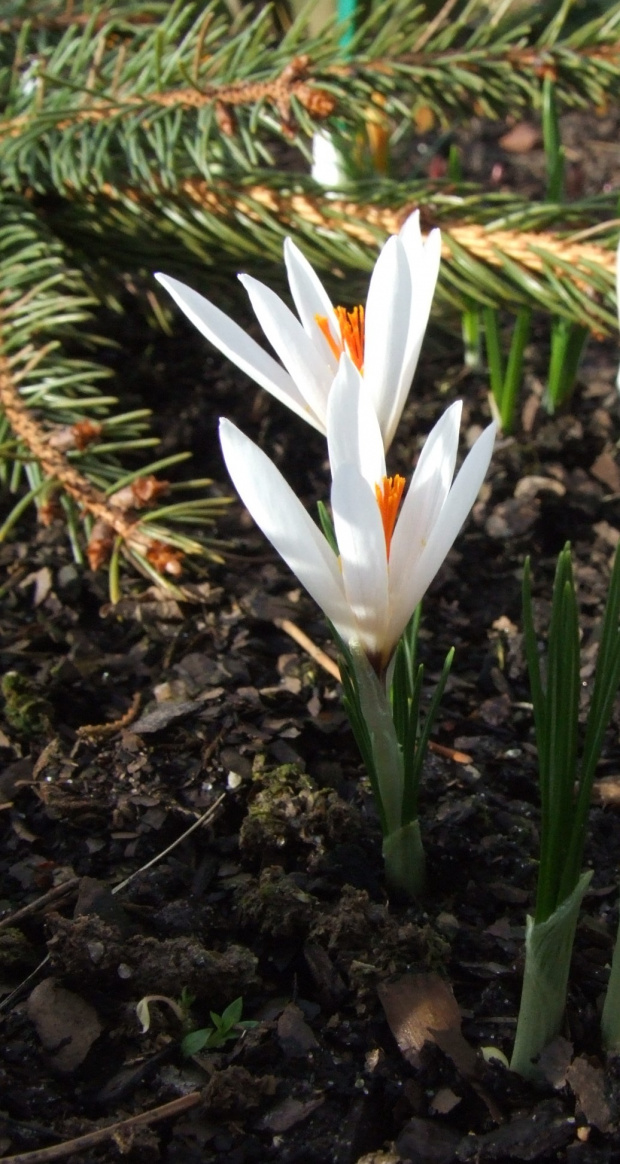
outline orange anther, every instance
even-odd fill
[[[334,339],[330,330],[328,320],[326,316],[321,316],[317,314],[315,319],[329,346],[336,360],[340,359],[343,349],[341,340]]]
[[[358,306],[349,311],[339,306],[334,309],[339,324],[343,342],[353,362],[360,372],[363,372],[364,356],[364,306]]]
[[[363,372],[364,356],[364,306],[358,306],[350,310],[338,305],[334,310],[338,324],[340,335],[335,338],[330,329],[327,317],[315,315],[316,322],[326,339],[335,358],[339,359],[345,348],[353,362],[360,372]]]
[[[391,540],[405,484],[405,478],[397,475],[393,477],[384,477],[381,483],[375,485],[375,492],[381,515],[386,543],[386,555],[389,561]]]

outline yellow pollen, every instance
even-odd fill
[[[314,317],[336,359],[339,359],[345,348],[353,362],[360,372],[363,372],[364,358],[364,307],[360,305],[350,311],[339,305],[334,309],[340,332],[339,337],[334,338],[330,329],[327,317],[318,315]]]
[[[391,541],[398,511],[406,480],[398,474],[393,477],[384,477],[381,483],[375,485],[375,492],[381,515],[386,543],[386,555],[389,561]]]

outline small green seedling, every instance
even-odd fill
[[[244,1030],[255,1028],[259,1023],[252,1020],[242,1020],[243,1000],[241,996],[235,1000],[219,1015],[214,1012],[210,1012],[210,1016],[213,1026],[189,1032],[182,1041],[181,1048],[184,1055],[189,1057],[205,1049],[210,1050],[217,1049],[229,1041],[237,1039]]]
[[[195,1000],[193,995],[183,986],[180,997],[176,1000],[164,995],[152,994],[143,997],[136,1006],[136,1013],[142,1028],[142,1034],[146,1034],[150,1027],[151,1018],[150,1013],[150,1004],[154,1002],[162,1003],[169,1007],[179,1021],[186,1029],[190,1024],[189,1018],[191,1006]]]

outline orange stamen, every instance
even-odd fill
[[[334,339],[330,330],[328,320],[326,316],[321,316],[317,314],[315,319],[329,346],[336,360],[339,360],[343,350],[342,342]]]
[[[334,309],[336,314],[340,328],[343,341],[353,362],[360,372],[363,372],[364,358],[364,307],[360,305],[349,311],[339,306]]]
[[[393,477],[384,477],[381,483],[375,485],[375,492],[381,515],[386,543],[386,554],[389,561],[391,541],[398,511],[406,480],[398,474]]]
[[[360,372],[363,372],[364,356],[364,307],[360,305],[350,311],[340,305],[334,308],[340,332],[339,339],[334,339],[326,316],[315,315],[316,322],[326,339],[335,358],[339,359],[342,352],[346,349],[353,362]]]

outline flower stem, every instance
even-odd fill
[[[401,829],[404,782],[404,767],[402,754],[395,728],[389,699],[367,656],[359,645],[355,644],[349,648],[361,713],[368,732],[379,800],[381,805],[384,836],[388,836]]]

